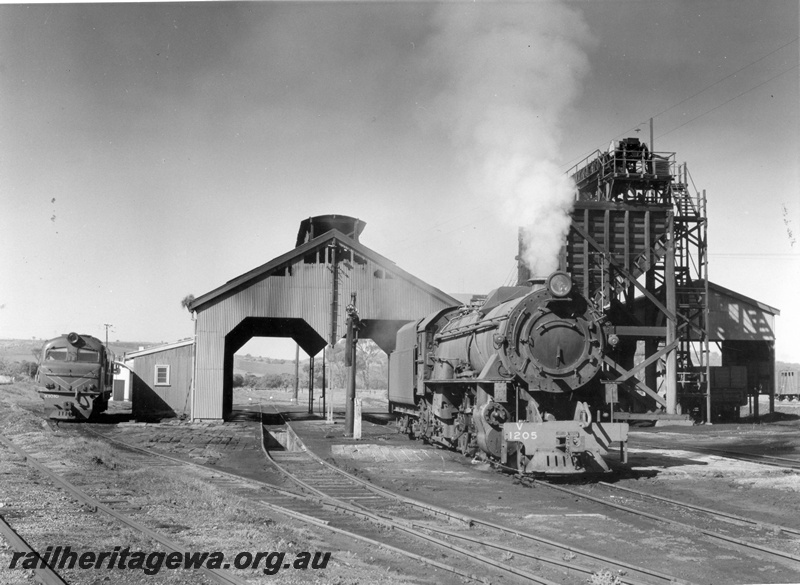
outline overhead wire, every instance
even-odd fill
[[[514,262],[508,275],[504,281],[504,286],[513,286],[516,282],[515,274],[518,268],[517,262]]]
[[[663,137],[708,114],[724,106],[732,101],[763,86],[777,78],[782,76],[798,68],[798,63],[796,65],[773,76],[761,83],[749,89],[742,92],[720,104],[701,114],[668,131],[659,134],[658,137]]]
[[[742,71],[764,60],[783,49],[798,41],[799,36],[795,38],[770,52],[758,59],[747,64],[719,80],[705,87],[696,93],[665,109],[651,117],[655,118],[671,110],[696,97],[725,81],[735,76]]]
[[[704,87],[695,93],[647,118],[649,119],[655,119],[662,115],[687,102],[729,79],[735,76],[744,70],[764,60],[785,48],[797,42],[800,37],[797,36],[792,39],[759,58],[743,66],[724,77]],[[796,65],[782,73],[774,76],[759,85],[736,96],[708,111],[708,113],[751,91],[796,68]],[[590,150],[584,154],[580,155],[561,165],[562,168],[568,169],[578,161],[587,157],[597,150],[597,148]],[[616,140],[619,138],[639,129],[642,125],[647,124],[647,119],[634,125],[611,139]],[[662,137],[674,131],[683,126],[692,122],[706,114],[702,114],[677,127],[656,137]]]
[[[427,234],[428,238],[416,239],[412,235],[399,240],[394,240],[394,244],[406,249],[412,248],[423,244],[441,236],[453,233],[476,224],[477,220],[471,220],[468,214],[478,211],[485,211],[485,207],[479,206],[467,210],[461,214],[452,216],[429,227],[415,232]],[[759,63],[789,46],[797,42],[799,37],[794,38],[755,60],[748,63],[722,78],[704,87],[693,94],[658,112],[649,118],[654,119],[699,96],[750,67]],[[657,135],[658,138],[668,135],[739,98],[796,69],[799,65],[795,64],[794,66],[775,75],[753,87],[741,92],[733,97],[669,130]],[[459,220],[466,220],[466,222],[457,224],[453,229],[433,234],[434,229]],[[587,157],[598,149],[593,150],[572,159],[561,167],[563,168],[571,166],[577,161]],[[612,140],[616,139],[640,128],[647,121],[644,121],[617,135]],[[410,240],[415,240],[413,244],[403,245]],[[511,274],[508,281],[513,277]]]
[[[784,253],[753,253],[744,252],[740,253],[710,253],[707,255],[722,258],[741,258],[764,259],[768,258],[783,259],[800,259],[800,254]]]

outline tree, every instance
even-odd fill
[[[343,339],[331,348],[326,351],[326,355],[328,362],[328,374],[331,388],[345,388],[347,380],[346,378],[347,372],[344,363],[345,346],[346,344]]]
[[[259,377],[249,373],[247,373],[244,378],[244,385],[248,387],[254,388],[263,387],[263,386]]]
[[[21,373],[23,373],[33,380],[36,376],[39,368],[38,362],[31,362],[26,360],[21,363]]]
[[[386,355],[374,341],[370,340],[359,340],[356,347],[356,360],[358,373],[361,377],[364,390],[372,388],[371,383],[377,373],[372,370],[380,369],[381,360],[385,363]]]
[[[362,389],[381,388],[386,388],[387,370],[387,356],[373,340],[358,340],[356,350],[357,387]],[[345,342],[342,340],[326,352],[328,363],[328,374],[330,386],[336,388],[345,388],[347,381],[347,370],[344,364]],[[315,375],[321,371],[321,365],[315,365]]]
[[[186,295],[181,301],[181,306],[191,312],[190,305],[195,299],[195,296],[191,294]]]
[[[284,375],[280,374],[268,374],[263,377],[265,387],[271,389],[279,389],[285,387],[286,383]]]

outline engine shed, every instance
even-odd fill
[[[773,413],[776,388],[775,345],[776,338],[775,317],[781,314],[779,310],[756,300],[752,299],[714,283],[709,283],[708,337],[710,342],[717,344],[721,352],[721,368],[743,368],[745,373],[741,385],[748,396],[755,396],[754,413],[758,415],[758,395],[766,393],[769,397],[769,410]],[[725,388],[724,382],[716,380],[712,374],[712,401],[715,389]],[[732,375],[728,387],[732,389],[735,379]]]
[[[396,333],[405,323],[446,307],[460,305],[457,300],[398,267],[394,262],[363,245],[359,239],[366,222],[344,215],[324,215],[306,219],[300,224],[295,248],[195,299],[189,306],[195,317],[195,350],[190,415],[193,420],[215,420],[228,418],[232,410],[234,353],[253,337],[290,337],[312,358],[328,344],[333,345],[345,334],[346,306],[355,303],[363,328],[358,337],[371,339],[388,354],[394,347]]]

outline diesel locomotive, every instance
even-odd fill
[[[88,335],[82,335],[72,332],[47,341],[42,347],[36,379],[38,393],[44,400],[46,410],[49,410],[49,418],[57,420],[85,420],[102,412],[107,409],[113,383],[114,363],[113,355],[100,340]]]
[[[613,442],[618,444],[622,461],[626,461],[627,423],[601,422],[595,414],[603,405],[605,388],[602,379],[604,354],[620,341],[610,331],[604,317],[575,290],[570,275],[559,271],[528,286],[502,287],[490,293],[482,306],[447,308],[404,326],[398,331],[395,351],[391,354],[389,400],[402,430],[414,438],[462,451],[466,456],[481,453],[510,470],[527,475],[565,476],[601,473],[611,471],[604,458]]]

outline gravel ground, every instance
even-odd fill
[[[481,463],[414,442],[395,433],[394,428],[365,422],[365,434],[373,436],[361,442],[341,440],[341,425],[327,428],[323,443],[326,456],[361,476],[418,499],[517,526],[538,534],[616,556],[702,584],[800,583],[800,568],[790,562],[758,562],[734,549],[713,546],[691,534],[659,531],[647,522],[620,518],[601,505],[579,501],[544,487],[527,489]],[[442,580],[398,557],[309,529],[297,521],[254,514],[241,509],[196,477],[164,482],[164,470],[129,469],[111,453],[54,442],[51,429],[14,404],[37,403],[27,388],[2,387],[0,424],[16,439],[24,442],[71,477],[94,476],[96,485],[144,485],[138,496],[152,525],[186,543],[188,548],[230,550],[332,550],[332,559],[326,571],[285,571],[272,578],[249,576],[252,582],[325,583],[421,583]],[[692,452],[693,447],[734,448],[800,459],[800,403],[776,403],[778,413],[758,421],[744,420],[736,424],[632,429],[629,445],[633,477],[617,479],[623,485],[740,514],[764,522],[800,527],[800,473]],[[136,543],[134,535],[118,536],[112,523],[98,520],[100,515],[70,512],[76,505],[41,482],[29,488],[31,508],[23,526],[38,538],[31,543],[38,547],[75,541],[85,548],[95,542],[132,542],[143,550],[159,550],[149,542]],[[212,436],[233,425],[203,427],[173,421],[159,425],[112,425],[116,433],[144,442],[161,435],[156,447],[191,459],[230,468],[258,466],[257,452],[227,448]],[[236,389],[234,404],[258,410],[259,404],[305,411],[304,393],[300,405],[291,402],[289,393]],[[77,573],[75,583],[128,582],[200,582],[175,570],[154,578],[131,574],[140,580],[120,581],[121,572],[111,575]],[[0,470],[0,495],[17,489],[30,472],[20,472],[21,462],[3,458]],[[7,570],[8,550],[0,551],[0,583],[30,582],[25,572]],[[364,395],[365,412],[385,410],[381,392]],[[800,555],[800,540],[758,533],[766,543],[773,537]],[[202,445],[168,438],[188,432],[210,438]],[[343,410],[343,394],[330,393],[336,411]],[[566,573],[563,582],[585,583],[587,579]],[[647,441],[665,442],[669,448],[653,448]],[[245,431],[230,431],[245,444]],[[61,524],[48,519],[64,513]],[[768,411],[765,399],[761,400],[761,413]],[[77,525],[78,520],[100,525]]]
[[[655,526],[650,521],[613,513],[605,506],[580,500],[543,488],[524,488],[480,463],[431,447],[427,447],[392,432],[391,426],[371,430],[372,436],[362,444],[341,440],[341,431],[332,428],[324,433],[329,446],[316,441],[311,422],[294,423],[303,438],[309,438],[312,449],[326,452],[336,463],[376,483],[438,505],[455,508],[563,542],[569,542],[694,582],[711,584],[800,583],[800,564],[787,560],[766,560],[683,530]],[[699,425],[691,427],[649,427],[633,429],[629,443],[632,475],[616,479],[620,485],[745,516],[761,522],[800,528],[800,476],[799,472],[691,452],[692,447],[739,449],[800,459],[800,403],[776,404],[777,414],[763,417],[761,421],[744,420],[736,424]],[[746,539],[800,556],[800,539],[754,529]],[[653,448],[644,444],[647,439],[665,443],[670,448]],[[760,411],[766,414],[768,402],[763,398]],[[651,512],[659,513],[660,504],[650,504]],[[685,519],[691,523],[693,514],[687,513]],[[277,407],[293,408],[289,402]]]
[[[97,495],[127,500],[121,504],[134,519],[182,544],[186,551],[223,551],[228,562],[239,552],[283,552],[290,561],[300,552],[332,552],[325,569],[283,570],[273,577],[254,569],[230,570],[251,583],[329,583],[334,585],[427,583],[432,573],[425,567],[409,565],[407,558],[318,529],[281,515],[248,506],[207,481],[202,471],[171,473],[169,467],[143,468],[132,465],[123,453],[101,441],[82,437],[73,424],[60,424],[57,432],[28,409],[41,407],[30,385],[17,384],[0,388],[0,427],[5,435],[65,478]],[[113,551],[115,546],[149,554],[163,550],[161,546],[118,524],[111,516],[91,511],[54,487],[14,453],[2,447],[0,457],[0,512],[35,550],[44,552],[48,546],[70,546],[73,551]],[[139,570],[99,569],[84,570],[76,569],[62,571],[68,583],[79,585],[151,583],[184,584],[208,582],[197,570],[164,570],[149,576]],[[30,570],[8,568],[13,554],[7,543],[0,538],[0,584],[33,583]]]

